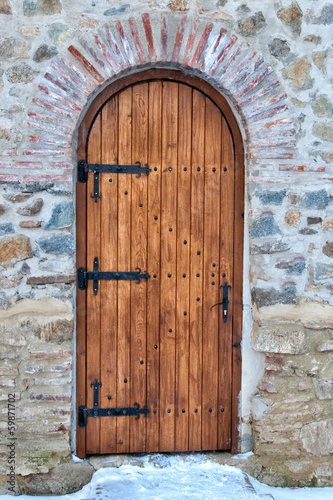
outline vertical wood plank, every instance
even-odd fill
[[[203,217],[204,205],[204,151],[205,96],[194,89],[193,93],[192,116],[192,166],[191,185],[191,253],[190,276],[190,353],[189,388],[189,449],[194,450],[200,450],[202,445],[201,434],[202,406],[202,322],[203,280],[202,276],[203,268],[203,243],[204,221]]]
[[[87,348],[86,327],[87,308],[86,297],[86,292],[82,290],[77,289],[76,296],[76,307],[77,311],[76,320],[76,328],[77,332],[76,339],[76,379],[77,383],[76,396],[76,418],[77,418],[79,406],[86,405],[86,388],[87,384],[86,365]],[[77,268],[82,267],[87,268],[86,254],[87,242],[86,226],[87,216],[87,184],[77,181],[76,194],[76,206],[77,222],[76,227],[77,239]],[[76,431],[76,455],[81,458],[85,458],[86,454],[86,428],[79,426],[77,420]]]
[[[101,378],[102,386],[100,392],[100,408],[117,407],[117,386],[116,382],[117,372],[117,332],[118,328],[117,313],[117,302],[118,290],[116,281],[104,281],[99,282],[101,307]],[[117,271],[117,256],[118,252],[117,237],[117,225],[118,209],[117,205],[118,175],[103,173],[100,177],[100,192],[102,197],[99,202],[101,206],[101,252],[100,271]],[[117,96],[108,101],[101,111],[101,122],[102,130],[101,145],[102,151],[101,162],[107,164],[113,164],[117,162],[118,122],[118,101]],[[101,453],[116,453],[116,417],[102,420],[101,427]]]
[[[147,307],[146,303],[147,283],[143,281],[139,284],[131,281],[131,405],[137,402],[141,406],[146,406],[146,374],[147,366],[146,343],[146,321]],[[131,245],[132,249],[131,262],[131,269],[140,268],[144,273],[147,269],[147,175],[139,177],[132,176],[132,214]],[[148,160],[148,83],[134,85],[132,92],[132,161],[146,164]],[[130,452],[141,452],[145,450],[146,425],[146,419],[131,417],[130,432]]]
[[[220,359],[219,378],[220,398],[219,405],[220,407],[218,425],[218,443],[220,449],[230,449],[231,445],[231,430],[232,406],[231,402],[232,390],[232,336],[233,314],[233,295],[234,291],[233,272],[234,232],[234,210],[228,210],[227,207],[234,207],[234,154],[232,137],[228,126],[224,118],[222,121],[222,161],[221,184],[221,226],[220,249],[220,267],[222,279],[222,284],[227,281],[231,288],[229,291],[229,317],[226,323],[223,322],[220,315],[220,326],[219,345]]]
[[[176,248],[177,226],[176,214],[177,206],[177,145],[178,111],[178,84],[171,82],[163,83],[162,128],[162,183],[161,204],[162,210],[161,233],[161,281],[160,302],[161,306],[160,359],[160,451],[173,451],[175,445],[174,441],[175,437],[175,338],[176,319],[175,315],[176,301]]]
[[[219,317],[221,313],[221,307],[217,307],[211,310],[212,306],[220,301],[219,284],[220,286],[219,267],[220,211],[219,209],[220,202],[221,132],[221,111],[206,97],[206,112],[205,123],[206,127],[205,138],[205,163],[204,242],[203,313],[203,361],[202,368],[203,372],[202,381],[202,406],[203,410],[202,419],[202,450],[213,450],[218,448],[217,443],[218,399],[218,383],[219,357],[218,353],[219,341]]]
[[[149,82],[149,166],[152,170],[149,175],[148,182],[148,271],[151,277],[148,283],[147,298],[147,406],[149,410],[147,418],[146,452],[159,452],[159,435],[160,431],[159,422],[160,407],[159,400],[159,390],[160,374],[159,363],[160,341],[160,304],[159,299],[161,278],[160,259],[161,213],[161,141],[162,127],[161,118],[162,96],[162,82]]]
[[[93,408],[93,388],[91,385],[96,379],[100,380],[101,376],[100,367],[100,294],[94,295],[93,292],[92,283],[88,281],[87,298],[87,308],[88,312],[87,319],[87,408]],[[94,258],[97,257],[100,261],[100,212],[101,204],[95,201],[89,196],[93,191],[93,173],[89,173],[87,185],[87,232],[89,236],[87,247],[87,269],[92,271]],[[99,163],[101,159],[101,117],[99,114],[94,123],[89,137],[87,157],[88,162],[93,163]],[[87,426],[86,449],[87,454],[100,453],[100,419],[93,419],[89,418]]]
[[[191,205],[191,150],[192,128],[192,88],[179,84],[179,112],[178,147],[178,170],[177,235],[177,280],[176,303],[177,310],[176,329],[176,408],[175,451],[189,450],[188,432],[189,408],[189,323],[190,314],[189,303],[190,259],[191,217],[190,211]]]
[[[130,336],[131,322],[131,285],[129,281],[118,281],[118,341],[117,364],[117,407],[128,407],[132,405],[130,388],[131,380],[130,364],[131,344]],[[119,175],[118,180],[118,271],[131,270],[131,175]],[[120,93],[118,97],[119,112],[118,117],[118,164],[132,164],[131,150],[132,146],[132,89],[128,88]],[[117,453],[130,452],[130,418],[117,417]]]

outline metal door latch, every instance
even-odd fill
[[[223,291],[223,298],[222,302],[217,303],[212,306],[211,306],[210,310],[211,310],[216,306],[222,306],[222,319],[225,324],[228,318],[228,304],[229,306],[228,292],[231,287],[226,281],[223,286],[222,284],[220,287]]]

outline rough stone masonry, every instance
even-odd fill
[[[233,108],[243,134],[246,157],[246,230],[244,290],[244,306],[250,313],[245,315],[243,348],[244,380],[250,376],[245,345],[265,363],[259,380],[248,389],[240,409],[243,452],[253,447],[256,462],[252,472],[261,480],[274,485],[333,485],[333,215],[332,206],[333,184],[333,2],[322,0],[129,0],[125,1],[0,0],[0,178],[1,188],[0,211],[0,339],[1,433],[0,456],[1,492],[7,493],[7,395],[15,393],[16,439],[16,491],[42,493],[69,492],[91,479],[91,465],[72,463],[71,453],[75,448],[75,437],[72,431],[73,365],[75,346],[75,225],[74,200],[76,130],[93,97],[120,73],[156,64],[187,69],[207,80],[224,94]]]

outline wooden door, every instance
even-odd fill
[[[86,327],[79,343],[84,352],[84,361],[79,357],[85,379],[77,384],[81,403],[88,409],[117,408],[124,412],[119,416],[87,416],[84,429],[78,428],[81,455],[90,454],[185,451],[190,450],[230,450],[235,420],[235,361],[240,359],[234,332],[234,302],[236,281],[234,276],[235,262],[235,150],[233,134],[223,112],[203,91],[183,82],[159,79],[134,83],[112,95],[98,111],[87,138],[85,159],[89,164],[136,165],[138,161],[145,170],[142,174],[121,172],[102,172],[98,174],[98,197],[94,172],[87,173],[84,216],[86,223],[86,242],[81,238],[81,247],[84,251],[86,270],[91,272],[97,257],[100,272],[139,272],[150,276],[140,280],[106,279],[98,280],[98,292],[94,291],[92,280],[86,282],[87,290],[77,290],[82,304],[84,299],[85,320],[78,323]],[[229,304],[226,322],[220,306],[212,307],[223,300],[223,285],[227,286]],[[126,414],[126,409],[138,408],[146,413]]]

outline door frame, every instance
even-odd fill
[[[214,102],[224,115],[230,128],[234,143],[235,165],[234,218],[234,282],[233,293],[232,388],[231,423],[231,453],[235,454],[240,451],[240,406],[241,376],[242,372],[241,361],[242,322],[243,304],[243,256],[244,234],[244,151],[242,135],[234,114],[225,97],[208,82],[196,76],[187,74],[179,70],[165,69],[158,67],[125,75],[111,83],[100,92],[91,103],[78,129],[77,150],[77,161],[86,159],[86,152],[87,141],[94,119],[105,102],[115,94],[127,87],[142,82],[162,79],[187,84],[202,92]],[[86,326],[87,314],[86,293],[77,292],[76,297],[76,406],[76,455],[81,458],[86,458],[86,427],[79,427],[77,421],[78,406],[86,404]],[[76,182],[76,240],[77,244],[76,261],[77,268],[82,267],[87,268],[86,255],[86,243],[87,233],[86,222],[87,216],[86,199],[87,183]]]

